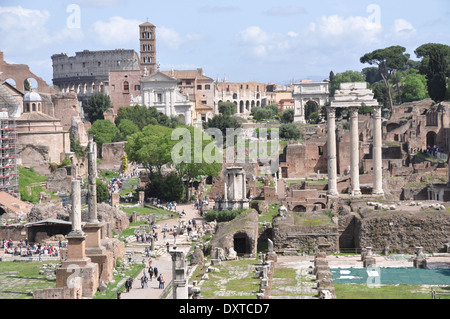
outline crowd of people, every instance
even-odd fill
[[[30,257],[30,259],[34,255],[39,255],[40,260],[44,256],[48,256],[59,257],[59,249],[53,245],[49,244],[45,244],[43,245],[40,243],[37,244],[28,242],[29,239],[21,240],[15,244],[12,239],[7,240],[3,239],[2,243],[4,250],[4,254],[10,254],[15,256]]]

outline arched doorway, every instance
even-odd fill
[[[244,102],[242,101],[240,101],[239,113],[243,114],[245,110],[244,109]]]
[[[435,144],[436,146],[436,140],[437,134],[435,132],[431,131],[427,133],[426,137],[427,149],[429,145],[432,149]]]
[[[251,253],[250,244],[250,239],[249,239],[247,234],[246,233],[238,232],[240,233],[236,233],[233,237],[234,244],[233,245],[234,250],[239,254],[249,254]]]
[[[294,207],[293,211],[296,212],[306,212],[306,207],[302,205],[298,205]]]

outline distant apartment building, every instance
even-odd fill
[[[207,120],[212,118],[217,113],[217,105],[215,100],[214,81],[212,78],[205,76],[202,69],[200,68],[194,70],[180,70],[162,71],[162,73],[174,78],[178,81],[178,86],[180,93],[189,97],[189,101],[193,104],[193,122],[207,121]]]
[[[237,107],[237,114],[246,116],[250,115],[252,107],[260,107],[268,104],[266,94],[266,84],[257,82],[235,83],[220,81],[216,82],[216,94],[215,98],[217,106],[221,102],[233,102]]]

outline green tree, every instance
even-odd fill
[[[364,77],[361,73],[357,71],[348,70],[346,71],[341,73],[337,73],[334,77],[333,79],[330,83],[329,92],[330,90],[330,97],[334,97],[335,93],[335,91],[339,89],[341,83],[348,82],[364,82],[366,81]]]
[[[158,113],[157,108],[148,108],[145,106],[136,105],[132,107],[121,107],[118,109],[117,116],[115,120],[115,125],[119,126],[121,121],[125,119],[131,120],[137,127],[141,130],[148,125],[160,125],[170,127],[173,120],[163,114]]]
[[[97,201],[97,203],[109,202],[109,191],[107,185],[104,183],[99,179],[97,179],[96,182]]]
[[[397,70],[404,68],[409,59],[409,55],[404,53],[407,50],[403,47],[399,46],[393,46],[383,49],[379,49],[372,52],[366,54],[360,58],[360,62],[364,64],[377,65],[382,78],[388,93],[389,104],[391,111],[393,108],[393,102],[391,89],[389,81],[392,77],[395,80],[397,87],[399,97],[401,96],[399,90],[398,79],[396,75]]]
[[[129,161],[137,163],[142,163],[145,168],[151,173],[157,173],[161,174],[162,166],[172,162],[171,155],[172,148],[175,143],[176,142],[171,140],[172,129],[171,128],[158,125],[148,125],[141,131],[128,136],[127,140],[128,142],[125,147],[125,152],[127,153]]]
[[[155,172],[150,174],[150,182],[146,185],[145,192],[147,197],[153,197],[167,201],[180,201],[184,194],[184,187],[181,179],[178,175],[176,171],[173,171],[164,176],[160,172]]]
[[[382,80],[382,78],[379,69],[376,67],[367,67],[369,68],[364,68],[362,69],[362,73],[365,77],[365,79],[368,83],[373,84]]]
[[[91,123],[93,123],[98,120],[102,120],[104,119],[104,115],[103,115],[106,110],[113,107],[110,100],[109,96],[100,92],[96,93],[90,97],[85,108],[85,110]]]
[[[70,144],[70,151],[74,153],[79,160],[85,156],[85,150],[81,145],[80,141],[79,140],[75,140],[75,138],[73,134],[71,128],[69,132]]]
[[[426,75],[428,92],[430,97],[437,103],[442,101],[445,99],[447,90],[446,77],[450,75],[450,46],[436,43],[429,43],[421,46],[416,49],[415,52],[418,58],[423,58],[421,62],[420,71],[421,73]]]
[[[131,120],[127,119],[123,119],[118,126],[120,133],[121,140],[126,141],[127,139],[127,137],[140,131],[137,125],[134,124]]]
[[[176,154],[184,157],[183,161],[178,161],[174,164],[179,175],[185,184],[186,193],[185,198],[190,200],[191,194],[190,192],[192,184],[195,180],[205,176],[216,177],[219,175],[222,165],[223,156],[220,150],[215,146],[215,142],[210,140],[209,136],[201,130],[190,126],[185,128],[186,130],[188,140],[183,140],[175,146],[183,146],[182,151],[183,154]],[[201,137],[201,143],[196,142],[195,137]],[[217,160],[210,158],[210,156],[216,156]],[[173,153],[178,153],[174,149]],[[211,150],[211,144],[213,147]]]
[[[235,114],[237,111],[237,105],[231,102],[219,102],[218,107],[219,113],[225,115],[231,116]]]
[[[110,143],[117,142],[120,138],[120,131],[111,121],[107,120],[96,120],[93,124],[89,130],[89,134],[94,135],[94,140],[98,146],[98,154],[101,159],[102,156],[101,152],[103,143]]]
[[[426,76],[418,73],[418,70],[412,69],[405,77],[403,81],[403,86],[402,95],[403,101],[409,102],[424,99],[428,97],[427,84]]]
[[[219,114],[208,120],[208,122],[204,124],[204,128],[206,129],[211,128],[216,128],[220,130],[222,132],[224,140],[224,143],[226,143],[226,137],[227,131],[226,133],[227,128],[229,128],[236,129],[241,127],[241,126],[237,120],[236,117],[227,115]]]
[[[281,118],[281,122],[284,123],[292,123],[294,121],[295,111],[292,109],[288,109],[284,111]]]
[[[305,118],[308,120],[310,120],[310,123],[317,123],[315,122],[318,118],[318,113],[319,107],[317,103],[317,102],[310,100],[305,105]],[[311,118],[311,114],[314,113],[315,113],[316,119],[315,117],[313,121]]]
[[[280,138],[284,139],[293,140],[297,140],[301,138],[302,136],[301,132],[295,124],[282,124],[279,129]]]

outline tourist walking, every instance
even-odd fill
[[[151,266],[150,265],[148,271],[149,273],[150,281],[152,281],[153,273],[154,275],[153,267]]]
[[[158,268],[156,267],[154,267],[153,270],[155,278],[159,277],[158,276]]]
[[[130,276],[128,280],[125,283],[126,292],[128,293],[132,288],[132,284],[133,280],[131,276]]]
[[[159,289],[164,289],[164,285],[165,281],[162,274],[160,274],[159,278],[158,276],[159,285]]]

